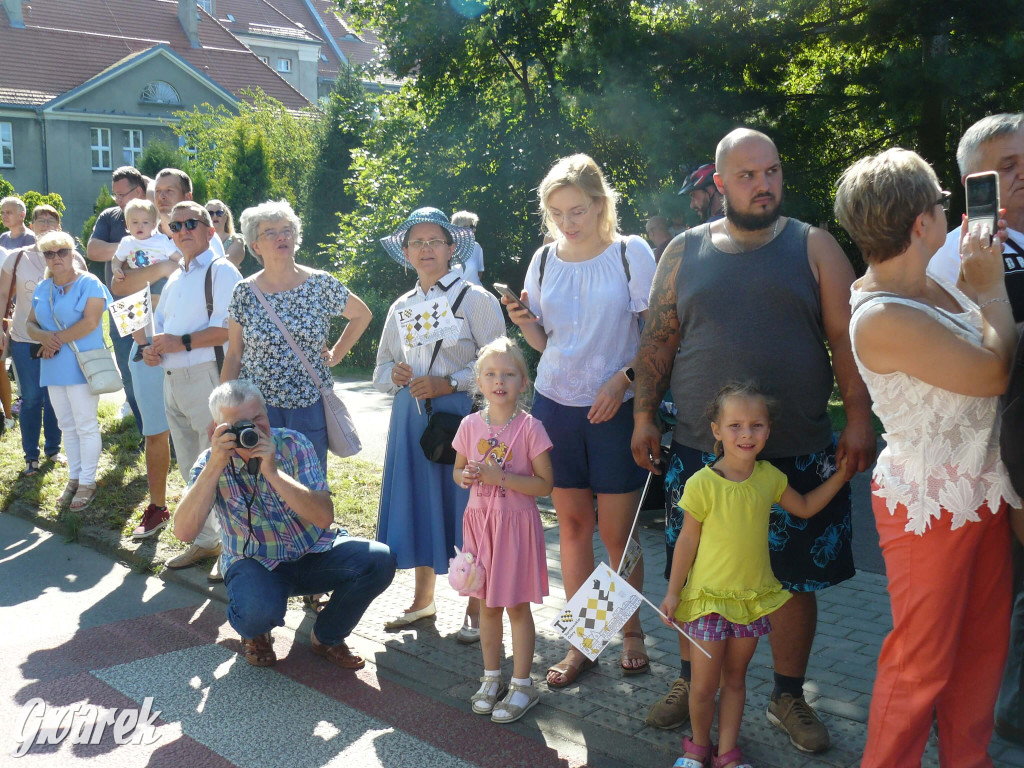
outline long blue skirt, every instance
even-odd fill
[[[452,466],[430,462],[423,454],[419,442],[428,420],[421,401],[419,413],[407,388],[402,388],[394,398],[387,443],[376,539],[388,545],[397,558],[398,569],[431,566],[438,574],[447,574],[449,558],[454,557],[454,546],[462,546],[462,528],[463,514],[469,498],[469,492],[458,487],[453,480]],[[464,392],[432,399],[432,409],[436,411],[467,415],[471,409],[471,398]]]

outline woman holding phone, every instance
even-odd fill
[[[625,550],[646,475],[634,462],[631,453],[633,367],[655,268],[654,255],[643,237],[621,235],[617,230],[616,196],[593,159],[581,153],[558,160],[541,183],[539,192],[543,224],[553,240],[533,254],[520,304],[503,299],[512,322],[520,328],[527,343],[542,353],[537,373],[532,414],[542,422],[553,440],[554,489],[552,495],[560,527],[561,564],[566,595],[575,594],[595,567],[592,537],[596,525],[614,567],[618,566]],[[625,626],[620,666],[624,675],[650,671],[638,615],[634,615]],[[547,684],[555,689],[571,685],[582,673],[596,665],[573,647],[563,661],[548,669]],[[642,559],[628,580],[642,589],[644,570]]]

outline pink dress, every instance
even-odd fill
[[[463,594],[484,599],[488,607],[508,607],[527,602],[540,603],[548,593],[548,582],[544,535],[536,500],[532,497],[512,490],[476,483],[470,490],[470,499],[463,518],[463,549],[474,554],[485,568],[487,577],[483,588]],[[497,439],[490,438],[491,432],[479,411],[464,417],[452,446],[467,459],[504,467],[509,474],[532,475],[532,462],[535,457],[552,448],[552,444],[541,422],[526,413],[520,413]]]

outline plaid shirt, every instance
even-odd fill
[[[267,483],[262,475],[250,476],[240,458],[234,455],[220,476],[214,508],[222,526],[222,572],[226,573],[232,562],[250,556],[271,571],[280,563],[297,560],[308,553],[331,550],[336,535],[333,531],[317,527],[302,520]],[[277,465],[280,473],[289,475],[312,491],[330,490],[312,444],[304,435],[293,430],[273,428],[270,433],[275,444]],[[209,448],[201,455],[192,469],[188,486],[192,487],[210,457]],[[257,491],[251,505],[251,534],[246,502],[254,493],[254,480]]]

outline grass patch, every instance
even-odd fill
[[[0,437],[0,512],[14,511],[23,516],[60,526],[69,540],[84,538],[101,541],[110,547],[134,554],[139,567],[157,572],[164,560],[188,546],[174,537],[169,526],[156,537],[138,543],[131,538],[132,531],[140,523],[149,498],[144,455],[138,448],[140,438],[132,416],[122,420],[117,417],[118,405],[102,399],[98,413],[104,447],[97,473],[97,495],[92,504],[82,512],[73,513],[58,506],[59,498],[68,480],[67,468],[51,462],[42,462],[38,474],[25,478],[19,476],[24,466],[19,430],[15,428]],[[340,459],[331,455],[328,462],[328,479],[334,499],[336,522],[354,535],[372,537],[375,529],[380,488],[381,467],[356,458]],[[173,459],[168,477],[167,502],[173,513],[185,486]]]

